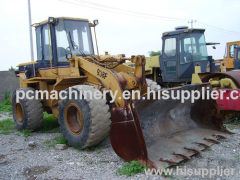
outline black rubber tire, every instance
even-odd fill
[[[43,119],[43,110],[41,101],[36,99],[20,99],[19,102],[20,103],[23,110],[24,117],[22,123],[20,123],[17,119],[15,112],[16,104],[16,91],[21,90],[25,92],[25,93],[30,90],[34,91],[34,89],[32,88],[20,88],[16,90],[15,90],[12,95],[12,103],[11,101],[13,117],[16,125],[17,129],[21,130],[26,129],[35,130],[41,127]]]
[[[161,89],[161,86],[158,84],[156,84],[158,83],[150,79],[146,79],[147,84],[151,91],[152,90],[157,91]]]
[[[64,100],[60,100],[58,104],[58,112],[59,110],[58,120],[61,130],[64,136],[67,140],[70,145],[74,147],[83,148],[90,147],[98,144],[106,138],[109,134],[111,122],[110,115],[109,107],[106,103],[106,99],[95,100],[97,99],[90,99],[89,97],[85,97],[81,99],[74,99],[74,93],[71,100],[68,98]],[[81,132],[77,134],[72,133],[69,129],[66,123],[65,116],[65,110],[69,103],[73,103],[79,107],[82,113],[84,123]],[[75,90],[79,93],[82,91],[90,91],[92,92],[97,91],[101,92],[92,86],[86,85],[77,85],[77,86],[70,87]]]

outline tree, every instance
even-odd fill
[[[16,68],[15,68],[11,66],[11,68],[9,68],[9,71],[16,71]]]
[[[161,51],[150,51],[149,54],[151,56],[160,56],[161,55]]]

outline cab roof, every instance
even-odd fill
[[[173,31],[164,32],[162,35],[165,36],[180,35],[178,34],[188,33],[197,32],[204,33],[205,31],[205,29],[194,29],[196,28],[191,29],[193,28],[183,27],[184,28],[180,27],[178,28],[177,28]]]
[[[56,19],[65,19],[72,20],[85,21],[89,22],[89,20],[88,19],[80,18],[66,17],[53,17]],[[32,26],[36,27],[46,23],[48,22],[48,20],[44,20],[44,21],[37,23],[32,24]]]

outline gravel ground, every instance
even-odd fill
[[[144,173],[138,174],[130,178],[125,176],[117,175],[116,174],[117,169],[123,166],[125,162],[116,155],[112,149],[110,144],[106,143],[101,145],[96,149],[92,151],[88,151],[86,150],[82,151],[69,147],[64,150],[57,150],[53,147],[49,147],[46,143],[47,140],[51,140],[60,135],[59,133],[33,133],[26,139],[23,134],[16,131],[8,135],[4,135],[0,134],[0,179],[14,179],[18,180],[25,179],[52,179],[56,180],[61,179],[127,179],[125,178],[134,179],[165,179],[164,177],[155,175],[156,176],[146,176]],[[218,166],[222,168],[235,168],[237,172],[240,170],[240,129],[235,129],[236,133],[229,138],[221,141],[221,145],[214,145],[209,149],[204,151],[201,155],[193,157],[192,159],[179,165],[179,168],[215,168]],[[191,176],[175,176],[169,177],[166,179],[209,179],[209,177]],[[233,176],[216,176],[211,179],[239,179],[240,177],[236,172]],[[36,147],[32,148],[29,147],[29,142],[32,141],[36,142]]]

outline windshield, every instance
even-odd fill
[[[91,33],[89,25],[89,22],[85,21],[69,20],[62,20],[60,19],[58,23],[55,27],[56,35],[57,48],[58,60],[61,61],[66,61],[66,53],[70,53],[81,56],[94,55],[93,48]]]
[[[194,61],[199,61],[208,60],[208,56],[206,44],[204,34],[200,33],[192,33],[191,35],[180,40],[180,54],[181,58],[180,62],[181,64],[188,63]]]

